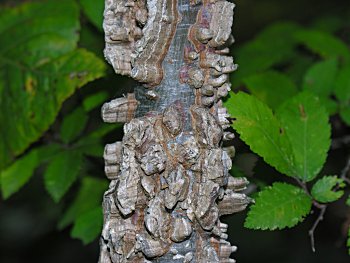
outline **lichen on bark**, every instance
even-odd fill
[[[233,134],[225,130],[229,125],[228,116],[221,100],[229,90],[228,74],[237,68],[229,54],[228,45],[233,42],[231,31],[234,4],[223,0],[113,0],[106,0],[104,27],[106,38],[105,56],[118,74],[128,75],[139,81],[140,85],[135,88],[135,93],[106,103],[102,109],[102,117],[107,122],[125,122],[123,140],[106,146],[104,155],[106,176],[112,180],[103,200],[104,224],[101,239],[100,263],[147,262],[222,262],[234,262],[229,255],[237,249],[227,241],[227,225],[220,222],[220,216],[241,211],[250,203],[250,199],[241,192],[248,183],[245,178],[232,178],[228,172],[232,165],[230,153],[221,147],[223,140],[232,140]]]

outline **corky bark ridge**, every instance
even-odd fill
[[[226,1],[164,0],[106,0],[105,19],[106,44],[105,55],[117,73],[129,75],[143,84],[135,88],[135,93],[106,103],[102,109],[102,117],[107,122],[125,122],[123,141],[105,146],[105,172],[111,183],[103,198],[104,224],[101,240],[100,263],[149,262],[234,262],[229,255],[237,249],[227,241],[227,225],[220,222],[219,216],[242,211],[252,200],[241,192],[249,182],[244,178],[232,178],[228,172],[232,165],[230,153],[235,152],[232,148],[228,151],[221,148],[223,140],[233,139],[233,134],[224,131],[228,126],[227,113],[221,101],[230,88],[228,74],[236,69],[227,47],[232,41],[231,30],[234,5]]]

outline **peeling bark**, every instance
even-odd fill
[[[249,182],[244,178],[232,178],[228,172],[231,168],[234,148],[221,148],[223,140],[233,140],[234,134],[223,130],[229,127],[228,114],[221,101],[230,89],[228,74],[237,68],[229,54],[227,46],[233,42],[231,31],[234,4],[221,0],[106,0],[104,27],[106,35],[105,56],[117,73],[131,76],[143,85],[135,87],[135,94],[130,94],[125,98],[116,99],[104,105],[102,111],[103,120],[110,123],[125,122],[123,141],[106,145],[104,156],[106,176],[112,181],[103,198],[104,225],[101,237],[100,263],[149,262],[186,262],[190,263],[221,262],[236,262],[229,256],[237,249],[227,241],[227,225],[220,222],[219,216],[235,213],[244,209],[251,200],[241,192]]]

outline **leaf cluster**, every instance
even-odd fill
[[[108,126],[94,121],[99,115],[99,108],[110,96],[106,89],[96,89],[96,80],[107,76],[107,67],[102,55],[103,42],[102,27],[103,1],[94,1],[82,0],[78,1],[62,0],[58,3],[54,0],[26,2],[12,8],[0,7],[0,120],[1,124],[0,129],[0,182],[2,197],[8,199],[26,185],[34,175],[42,176],[45,188],[54,201],[65,203],[64,198],[69,192],[73,202],[65,208],[63,215],[58,221],[58,228],[62,229],[73,224],[71,235],[87,244],[95,239],[102,229],[102,212],[101,205],[103,193],[107,188],[108,184],[102,173],[103,138],[111,132],[120,129],[120,125]],[[80,19],[83,12],[90,22]],[[75,183],[76,194],[70,190]],[[81,87],[88,92],[80,91]],[[95,175],[95,169],[100,172]],[[90,24],[97,26],[92,28]]]
[[[287,182],[276,182],[262,189],[256,196],[256,203],[252,205],[246,219],[245,226],[252,229],[272,230],[295,226],[311,213],[313,203],[318,207],[338,200],[344,195],[345,179],[339,175],[328,175],[322,173],[331,145],[331,128],[330,118],[336,115],[340,118],[344,127],[350,126],[350,50],[345,42],[336,35],[342,25],[328,27],[316,25],[307,28],[290,21],[271,25],[236,51],[236,55],[240,68],[232,77],[233,91],[225,104],[233,120],[232,126],[253,152],[262,157],[265,162],[276,169],[279,173],[288,176]],[[249,93],[238,91],[243,89]]]

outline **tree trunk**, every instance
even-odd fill
[[[251,200],[240,192],[247,184],[246,178],[234,178],[229,176],[233,149],[221,149],[223,140],[233,139],[233,134],[223,131],[230,126],[221,99],[229,92],[228,74],[236,69],[227,47],[232,41],[231,31],[234,4],[223,0],[139,0],[106,0],[104,25],[106,45],[105,56],[117,73],[130,76],[141,83],[133,93],[105,104],[102,109],[103,120],[110,123],[125,122],[123,141],[105,146],[105,172],[111,183],[103,198],[104,224],[101,241],[100,263],[143,262],[234,262],[229,256],[236,248],[227,243],[227,225],[220,222],[219,216],[243,210]]]

